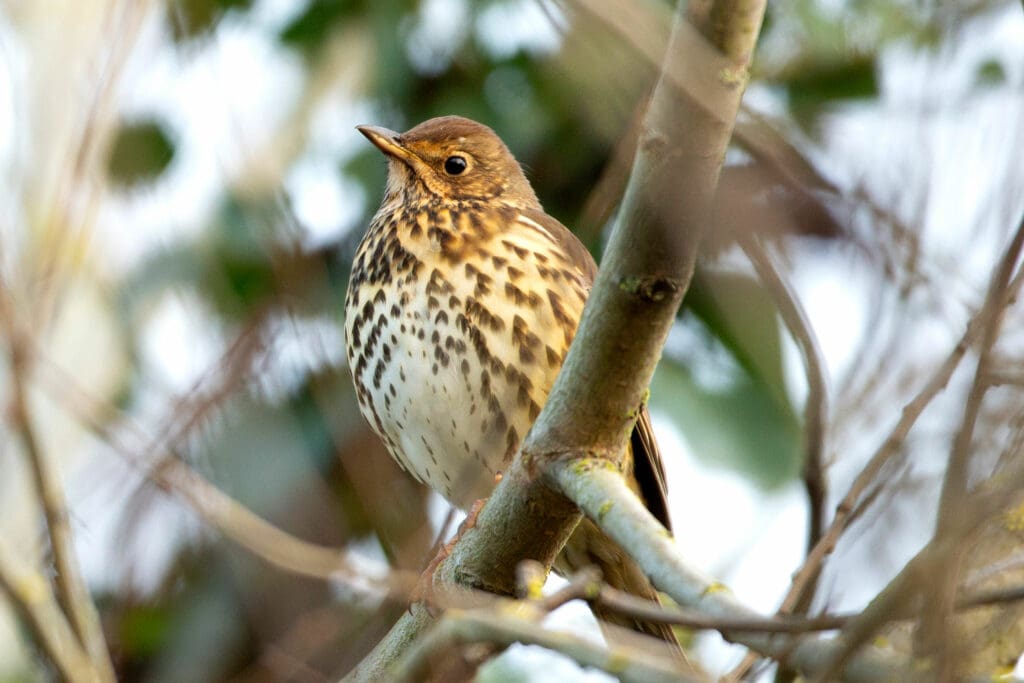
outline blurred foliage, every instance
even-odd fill
[[[120,128],[113,144],[108,162],[108,172],[112,181],[121,186],[129,186],[153,180],[161,175],[173,159],[175,151],[174,144],[162,125],[156,121],[148,120],[125,124]]]
[[[358,96],[370,103],[379,124],[402,130],[438,114],[459,113],[494,127],[523,163],[547,211],[571,227],[583,222],[579,217],[599,186],[608,190],[609,219],[626,177],[616,179],[610,161],[629,131],[656,74],[613,30],[570,12],[560,19],[562,46],[554,52],[495,49],[477,28],[484,14],[505,2],[450,2],[461,30],[441,44],[420,44],[423,4],[406,0],[315,0],[303,2],[272,38],[311,75],[332,67],[332,48],[358,34],[371,43]],[[393,563],[418,569],[430,549],[426,493],[397,470],[360,418],[344,367],[300,367],[285,387],[270,391],[250,380],[195,422],[203,428],[173,444],[177,452],[250,507],[301,537],[327,544],[378,544]],[[335,676],[360,658],[393,618],[393,610],[339,599],[323,584],[283,576],[220,540],[210,544],[201,539],[183,549],[162,585],[149,596],[115,591],[103,597],[104,617],[123,681],[303,680]],[[334,160],[344,177],[359,184],[368,199],[354,229],[332,243],[304,249],[288,203],[277,190],[244,191],[228,186],[199,234],[152,251],[120,282],[117,293],[125,328],[141,358],[140,320],[169,293],[188,292],[199,299],[213,326],[231,340],[251,324],[287,318],[339,323],[351,253],[381,194],[386,167],[378,152],[367,144],[355,154]],[[742,473],[766,488],[792,482],[801,468],[800,408],[790,400],[783,360],[784,335],[772,299],[752,276],[703,263],[678,322],[702,344],[684,355],[668,351],[652,386],[652,404],[679,427],[698,458]],[[787,118],[814,132],[828,111],[879,97],[878,63],[885,46],[898,40],[928,47],[939,43],[942,23],[920,3],[856,0],[837,10],[835,3],[793,0],[770,4],[755,81],[779,92]],[[153,181],[166,172],[176,153],[176,141],[161,122],[147,119],[123,124],[110,151],[109,177],[123,189]],[[227,14],[244,17],[252,10],[252,0],[172,0],[166,4],[166,25],[179,49],[199,50],[194,39],[210,37]],[[1007,78],[1002,65],[991,60],[976,73],[979,84],[998,84]],[[600,252],[600,227],[582,236],[594,253]],[[122,401],[127,408],[142,400],[129,394]],[[765,180],[763,195],[778,189]],[[797,225],[791,238],[807,238]],[[333,627],[322,627],[322,609]],[[386,503],[372,492],[388,491]],[[707,365],[718,374],[709,382]]]
[[[252,0],[169,0],[166,4],[168,20],[174,40],[179,42],[199,37],[213,30],[227,10],[248,10],[252,5]]]

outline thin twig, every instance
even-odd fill
[[[1022,218],[992,277],[980,315],[984,322],[984,330],[978,351],[978,358],[970,390],[965,404],[963,417],[952,446],[941,493],[937,523],[936,538],[948,537],[963,512],[962,508],[968,493],[968,479],[975,428],[984,398],[991,385],[988,381],[991,370],[992,349],[999,335],[1011,295],[1009,284],[1024,245],[1024,220]],[[954,665],[953,644],[949,617],[953,610],[961,556],[957,555],[948,561],[933,595],[934,603],[922,617],[921,631],[926,648],[939,657],[939,672],[951,675]]]
[[[431,665],[437,658],[451,648],[476,643],[488,643],[505,647],[514,643],[534,644],[560,653],[571,658],[581,665],[601,669],[628,683],[676,683],[699,680],[679,670],[671,660],[656,657],[646,653],[640,658],[630,651],[612,646],[608,648],[572,634],[546,629],[539,623],[540,611],[531,618],[522,616],[525,611],[520,607],[516,609],[456,610],[451,610],[422,638],[415,643],[391,673],[391,680],[398,682],[427,680]]]
[[[114,669],[105,641],[99,616],[82,576],[77,562],[64,492],[58,475],[41,449],[29,411],[27,377],[31,369],[28,352],[29,344],[28,337],[19,330],[9,295],[11,291],[4,286],[0,296],[0,321],[5,329],[11,357],[12,394],[11,399],[11,418],[21,439],[30,468],[37,497],[44,514],[50,547],[56,572],[57,600],[67,617],[76,636],[87,652],[98,675],[105,681],[115,681]]]
[[[73,683],[92,683],[114,679],[103,678],[79,642],[68,621],[58,604],[49,581],[38,572],[17,567],[16,556],[0,541],[0,593],[5,593],[22,617],[43,652],[64,679]]]
[[[990,480],[970,494],[959,515],[949,522],[948,533],[934,537],[872,601],[866,609],[851,619],[844,627],[840,639],[843,644],[832,660],[820,675],[820,680],[830,680],[844,668],[884,625],[911,613],[916,601],[927,595],[929,604],[934,600],[934,578],[937,571],[944,572],[952,560],[961,554],[966,540],[976,534],[981,525],[1007,507],[1019,494],[1024,477],[1024,463],[1018,463],[1009,471],[1002,474],[998,481]],[[951,602],[956,609],[986,606],[995,595],[980,593],[963,600]],[[941,661],[931,672],[939,678],[944,674]]]
[[[756,270],[762,283],[773,297],[782,319],[797,345],[803,361],[808,390],[804,408],[804,455],[802,467],[802,476],[808,499],[808,517],[807,554],[812,551],[821,538],[825,522],[827,498],[827,486],[823,466],[828,414],[828,390],[823,358],[817,338],[799,298],[761,241],[752,233],[739,233],[739,242]],[[744,677],[759,658],[751,651],[725,678],[729,680],[738,680]],[[796,613],[806,613],[810,606],[813,589],[803,592],[803,598],[792,610]],[[815,573],[808,581],[814,586],[820,573]]]
[[[740,241],[745,252],[757,271],[762,283],[773,297],[782,319],[800,350],[804,365],[808,389],[804,412],[804,453],[803,476],[809,503],[809,528],[807,547],[809,553],[820,539],[824,525],[827,488],[822,467],[828,416],[828,401],[827,382],[823,358],[817,338],[799,298],[763,244],[751,235],[744,235]]]
[[[968,351],[978,339],[982,330],[982,315],[979,311],[969,322],[964,333],[943,363],[935,371],[917,395],[903,407],[900,419],[857,477],[838,506],[832,523],[793,578],[790,590],[780,606],[779,613],[787,613],[803,600],[803,594],[811,589],[811,580],[816,575],[825,559],[833,550],[839,538],[851,521],[859,499],[891,457],[897,452],[917,420],[929,404],[947,385],[952,375]],[[1008,286],[1008,295],[1012,298],[1024,282],[1024,274],[1018,274]]]
[[[92,397],[69,375],[53,364],[47,364],[48,375],[43,376],[44,388],[88,429],[121,455],[161,489],[186,503],[201,519],[256,556],[284,571],[313,578],[343,581],[355,587],[365,586],[367,590],[390,597],[406,596],[415,584],[416,577],[409,573],[393,571],[375,566],[372,572],[356,570],[356,565],[366,565],[366,561],[350,561],[343,550],[325,547],[299,539],[263,519],[216,487],[182,460],[167,453],[152,454],[160,466],[145,461],[131,448],[124,444],[108,426],[109,420],[97,419],[97,413],[122,418],[122,425],[145,439],[141,428],[115,407]]]

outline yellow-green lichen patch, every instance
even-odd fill
[[[729,593],[732,591],[725,584],[718,582],[714,582],[709,584],[702,593],[702,596],[707,596],[720,593]]]
[[[736,67],[724,68],[719,71],[719,81],[725,87],[731,89],[740,88],[744,87],[749,77],[749,72],[744,66]]]
[[[1013,532],[1019,532],[1024,531],[1024,503],[1011,509],[1004,513],[1003,520],[1004,525],[1007,530]]]

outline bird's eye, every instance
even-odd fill
[[[447,158],[444,163],[444,169],[447,174],[454,176],[459,175],[465,171],[468,165],[464,157],[455,155]]]

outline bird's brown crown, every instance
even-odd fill
[[[389,192],[424,193],[446,200],[491,200],[525,208],[539,207],[539,203],[519,164],[497,134],[487,126],[459,116],[445,116],[428,120],[401,134],[378,127],[360,126],[359,130],[391,159],[389,167]]]

